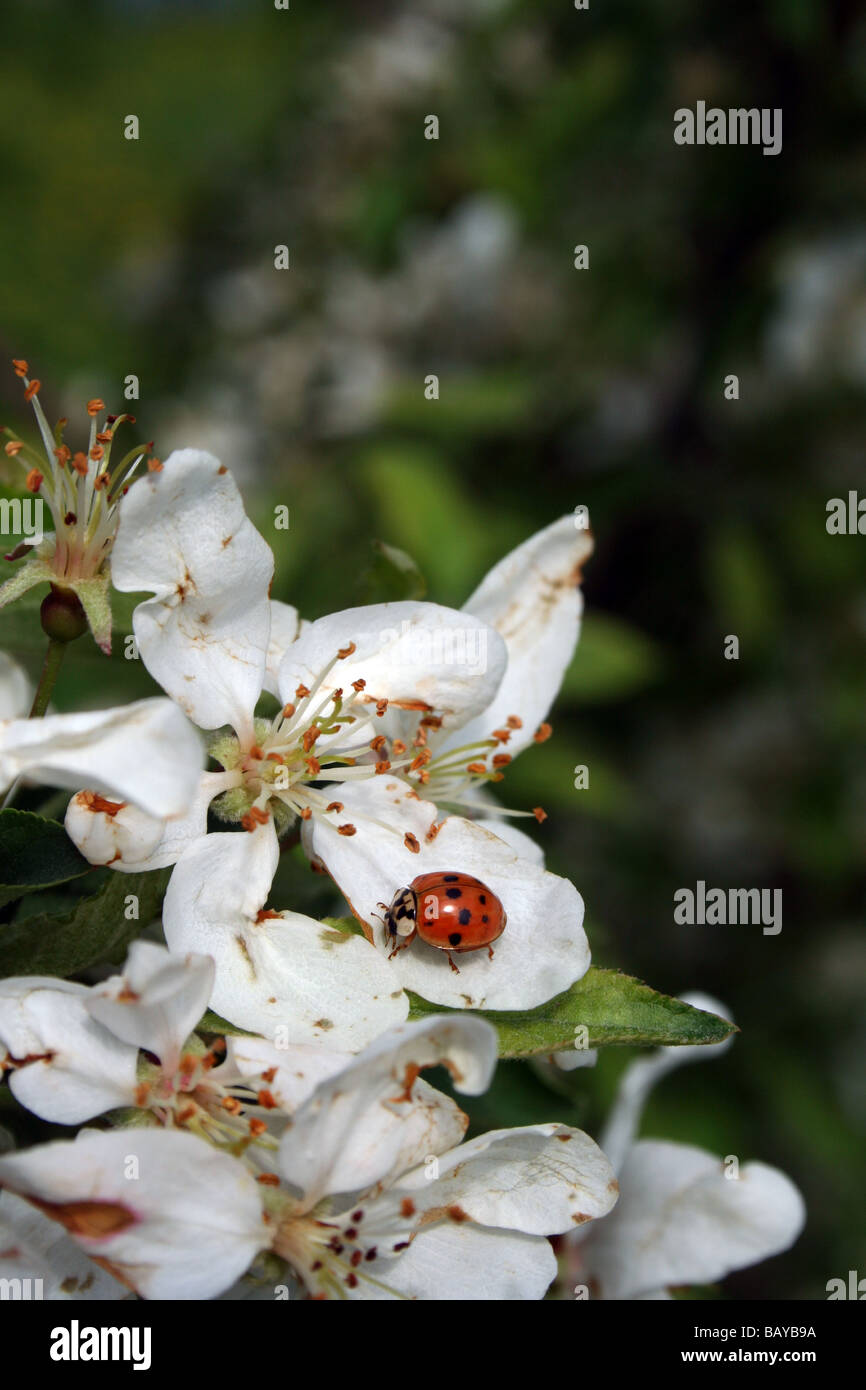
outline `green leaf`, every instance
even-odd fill
[[[214,1011],[207,1010],[197,1025],[195,1031],[211,1034],[238,1036],[260,1036],[248,1030],[240,1028],[224,1019]]]
[[[584,703],[592,701],[626,698],[657,680],[663,672],[663,661],[657,645],[643,633],[627,624],[606,615],[592,613],[584,619],[580,640],[574,660],[566,673],[561,692],[562,696]]]
[[[427,592],[427,585],[419,566],[407,552],[379,540],[374,540],[372,544],[375,552],[375,558],[362,580],[363,600],[366,604],[405,600],[421,600]]]
[[[323,924],[329,926],[346,934],[353,934],[364,937],[365,934],[361,925],[355,918],[351,917],[333,918],[335,917],[323,917],[321,920]]]
[[[0,810],[0,907],[29,892],[62,883],[91,871],[92,867],[75,847],[61,824],[33,813],[10,808]]]
[[[21,974],[42,974],[66,977],[99,962],[120,963],[129,942],[158,914],[171,871],[166,869],[153,872],[129,875],[109,872],[97,893],[79,899],[71,910],[61,915],[41,913],[22,917],[0,926],[0,965],[5,976]],[[125,915],[129,896],[138,898],[138,916],[130,919]]]
[[[474,1011],[494,1025],[499,1035],[499,1056],[510,1059],[567,1050],[574,1046],[576,1027],[585,1026],[588,1032],[587,1048],[615,1045],[702,1045],[720,1042],[736,1029],[731,1022],[655,991],[637,979],[612,970],[593,968],[567,991],[530,1011]],[[423,1018],[430,1014],[455,1012],[410,993],[410,1018]]]

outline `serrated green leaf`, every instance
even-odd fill
[[[729,1021],[697,1009],[677,999],[658,993],[637,979],[612,970],[592,968],[568,990],[535,1009],[527,1011],[473,1011],[493,1024],[499,1035],[499,1056],[517,1058],[567,1050],[574,1046],[576,1027],[586,1026],[588,1048],[616,1045],[702,1045],[720,1042],[736,1029]],[[433,1013],[448,1013],[454,1011],[428,1002],[410,992],[410,1018],[421,1018]]]
[[[75,847],[61,824],[33,813],[11,808],[0,810],[0,907],[36,889],[43,889],[83,875],[93,868]]]
[[[128,944],[159,911],[171,870],[166,869],[148,873],[132,874],[109,873],[98,892],[80,899],[70,911],[60,915],[40,913],[0,925],[0,967],[4,976],[23,974],[41,974],[67,977],[99,962],[120,963]],[[138,898],[138,918],[127,919],[124,910],[131,894]]]

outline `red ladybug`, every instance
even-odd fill
[[[381,902],[388,941],[393,945],[392,956],[409,945],[417,934],[426,944],[446,952],[453,972],[459,973],[450,953],[463,953],[487,948],[489,957],[493,957],[492,943],[504,932],[507,917],[501,901],[481,880],[464,873],[436,871],[417,876],[409,886],[398,890],[389,907]]]

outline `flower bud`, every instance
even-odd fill
[[[74,641],[87,630],[87,620],[83,606],[75,592],[52,584],[51,590],[42,603],[40,610],[41,623],[43,630],[51,639],[64,643]]]

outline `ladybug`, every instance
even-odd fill
[[[427,944],[446,953],[452,970],[459,973],[451,955],[487,948],[489,957],[493,957],[492,943],[503,933],[507,920],[506,913],[500,900],[482,881],[465,873],[436,871],[417,876],[408,887],[398,890],[389,906],[381,902],[388,943],[393,945],[391,958],[400,950],[410,945],[416,934]]]

